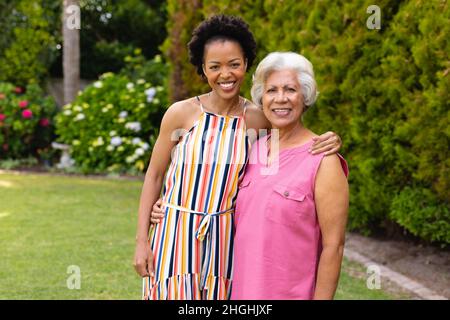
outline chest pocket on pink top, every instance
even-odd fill
[[[300,223],[302,214],[305,210],[304,205],[305,207],[304,201],[306,197],[306,193],[300,189],[282,185],[273,185],[273,191],[270,195],[269,204],[267,210],[265,210],[265,215],[267,219],[277,223],[289,226],[293,226]]]

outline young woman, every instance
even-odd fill
[[[246,70],[250,68],[255,58],[255,41],[245,22],[237,17],[218,15],[204,21],[195,30],[189,44],[190,60],[201,76],[206,78],[212,92],[178,102],[170,106],[163,118],[159,136],[154,147],[142,190],[139,211],[134,265],[138,274],[144,278],[143,299],[229,299],[231,285],[234,224],[233,212],[239,183],[242,178],[251,143],[246,133],[248,129],[258,130],[271,128],[261,109],[240,96],[240,88],[245,76]],[[336,152],[340,146],[340,139],[333,132],[320,136],[313,148],[318,152]],[[152,207],[160,196],[162,188],[164,219],[149,230]]]

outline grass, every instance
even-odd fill
[[[141,279],[135,274],[132,264],[137,211],[142,181],[111,179],[96,179],[80,177],[48,175],[0,173],[0,299],[141,299]],[[338,290],[336,295],[336,299],[392,299],[397,298],[381,290],[368,290],[365,285],[365,280],[349,275],[349,271],[358,267],[345,260]],[[80,267],[81,277],[81,289],[68,289],[67,280],[74,275],[68,273],[70,266]]]
[[[341,275],[335,297],[336,300],[389,300],[408,299],[411,297],[399,288],[394,288],[386,279],[381,278],[380,289],[368,289],[366,282],[367,276],[365,268],[361,265],[344,258],[341,271]]]

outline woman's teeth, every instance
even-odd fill
[[[284,116],[288,115],[291,109],[285,108],[279,108],[271,110],[276,114],[280,116]]]
[[[229,89],[236,83],[234,82],[222,82],[224,83],[219,83],[220,87],[225,89]]]

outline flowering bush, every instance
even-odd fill
[[[34,84],[29,85],[25,88],[15,86],[9,83],[0,82],[0,159],[8,158],[13,159],[21,158],[31,156],[39,156],[39,153],[47,148],[52,138],[53,130],[52,119],[55,114],[57,109],[54,100],[50,97],[44,97],[43,93],[39,86]]]
[[[167,103],[166,92],[163,86],[140,79],[134,80],[126,74],[105,73],[97,81],[80,93],[73,103],[64,106],[62,112],[56,117],[57,133],[60,141],[71,146],[71,155],[77,166],[84,172],[118,172],[143,171],[148,162],[151,146],[154,140]],[[165,68],[162,63],[156,62],[161,64],[161,68]]]

